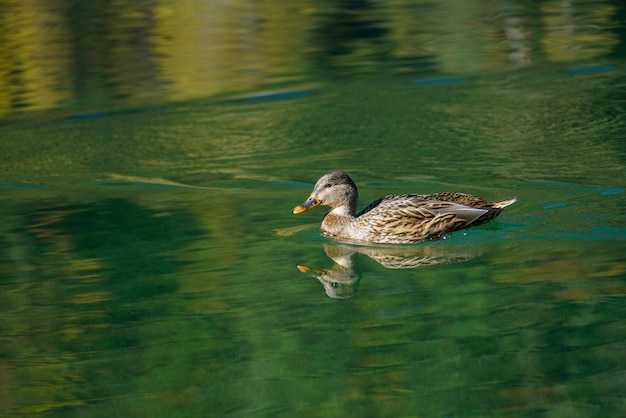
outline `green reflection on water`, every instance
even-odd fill
[[[452,84],[411,84],[412,77],[351,81],[289,100],[190,101],[131,113],[107,113],[77,120],[50,117],[12,122],[2,126],[0,233],[1,415],[114,416],[213,416],[236,415],[299,416],[386,416],[623,415],[624,280],[626,275],[624,216],[623,70],[618,67],[604,73],[568,73],[560,69],[487,75]],[[359,184],[363,205],[385,193],[460,190],[493,199],[517,195],[519,201],[492,224],[396,253],[354,246],[350,269],[333,269],[339,246],[320,237],[317,228],[323,211],[292,217],[291,208],[302,201],[319,175],[332,169],[346,169]],[[335,288],[352,297],[337,300],[324,284],[297,270],[297,264],[345,276]]]
[[[415,247],[407,247],[405,256],[440,261],[399,266],[381,262],[398,261],[399,254],[354,246],[360,291],[349,300],[328,299],[318,283],[297,271],[296,264],[330,265],[337,243],[325,249],[302,233],[277,235],[271,230],[290,215],[275,210],[302,188],[257,186],[221,192],[141,188],[93,190],[79,197],[21,190],[12,194],[11,205],[4,208],[2,309],[3,367],[8,396],[2,408],[6,414],[93,416],[139,414],[195,416],[199,414],[322,415],[362,416],[437,415],[566,414],[586,409],[619,415],[622,366],[624,277],[626,270],[623,239],[569,241],[523,237],[506,221]]]

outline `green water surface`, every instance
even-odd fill
[[[2,369],[5,413],[16,415],[109,416],[243,416],[500,416],[546,414],[553,416],[618,414],[623,411],[624,301],[626,262],[623,119],[617,115],[624,102],[613,100],[611,85],[622,70],[609,74],[580,75],[535,73],[481,78],[453,85],[415,86],[398,79],[335,87],[306,98],[228,103],[192,102],[138,113],[14,124],[3,131],[11,146],[3,153],[2,233]],[[320,208],[295,217],[290,209],[307,197],[317,176],[331,169],[346,169],[360,186],[362,204],[386,193],[461,190],[496,200],[516,195],[519,200],[493,223],[451,235],[446,240],[393,249],[341,246],[320,236],[317,226],[324,212]],[[322,278],[299,272],[296,265],[325,270]],[[352,259],[347,268],[334,262],[333,257]],[[589,104],[601,90],[603,106]]]
[[[10,113],[0,124],[0,416],[99,417],[518,417],[614,417],[626,415],[626,304],[626,117],[626,67],[619,57],[599,52],[606,65],[581,59],[580,69],[571,62],[554,62],[488,71],[463,70],[451,63],[428,74],[415,70],[426,57],[396,71],[388,71],[389,56],[376,54],[392,44],[372,41],[361,32],[362,50],[337,36],[311,53],[326,60],[313,78],[273,92],[251,88],[243,94],[157,100],[149,105],[111,93],[112,101],[81,90],[78,101],[42,111]],[[296,217],[290,210],[308,196],[317,178],[331,169],[347,171],[359,186],[360,208],[384,194],[462,191],[493,200],[518,197],[494,222],[418,245],[377,247],[339,244],[321,236],[317,227],[325,211],[319,207]],[[320,11],[303,7],[299,16],[317,16],[317,35],[338,15],[362,28],[347,6]],[[474,62],[462,53],[463,37],[448,45],[429,24],[433,51],[457,53],[459,61]],[[548,20],[562,15],[549,11],[563,2],[542,2],[537,12]],[[551,50],[555,42],[546,32],[530,44]],[[623,16],[610,1],[596,16]],[[426,22],[439,21],[439,8],[423,9]],[[287,56],[269,47],[268,58]],[[405,7],[392,16],[402,20]],[[165,82],[156,91],[173,87]]]

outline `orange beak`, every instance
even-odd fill
[[[295,207],[292,212],[294,214],[299,214],[304,212],[312,208],[321,204],[321,201],[312,195],[311,197],[301,204]]]

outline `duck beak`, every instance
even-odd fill
[[[298,265],[296,266],[299,271],[303,273],[307,273],[312,275],[323,276],[327,274],[325,270],[320,269],[303,265]]]
[[[295,207],[292,212],[294,214],[299,214],[304,212],[312,208],[321,204],[321,201],[314,196],[311,196],[311,197],[301,204]]]

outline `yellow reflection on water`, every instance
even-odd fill
[[[274,88],[295,87],[305,89],[336,78],[395,73],[412,73],[461,76],[491,69],[508,69],[544,61],[584,63],[593,59],[603,59],[618,50],[620,41],[615,28],[620,26],[618,9],[611,1],[548,1],[535,6],[521,7],[477,0],[434,2],[416,0],[405,2],[363,2],[351,5],[319,4],[310,0],[303,2],[264,1],[251,3],[243,0],[224,2],[177,1],[129,2],[119,0],[95,3],[35,0],[28,2],[0,0],[0,115],[22,110],[39,110],[68,107],[82,111],[128,107]]]
[[[40,110],[54,108],[62,101],[70,98],[70,91],[59,88],[63,81],[71,72],[71,50],[67,46],[71,40],[68,26],[59,10],[46,1],[25,2],[13,0],[5,0],[0,2],[0,82],[0,115],[16,108],[27,108],[31,110]]]
[[[542,41],[547,58],[554,62],[566,62],[576,60],[588,60],[611,53],[619,43],[619,38],[616,32],[609,30],[599,30],[599,28],[610,28],[615,27],[617,23],[614,18],[617,11],[614,6],[603,1],[593,1],[580,4],[574,1],[553,0],[553,1],[544,2],[541,8],[541,16],[546,30],[546,34]]]

